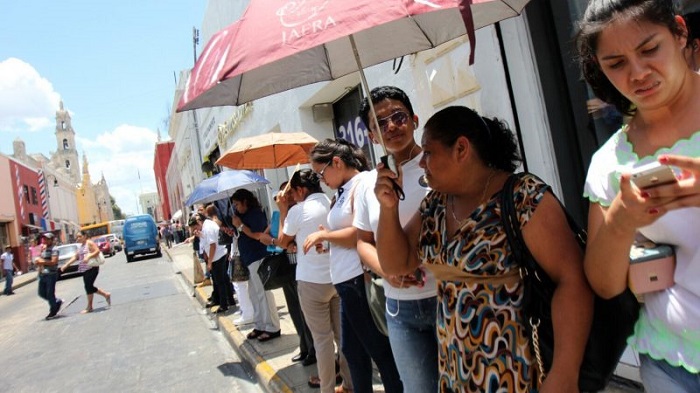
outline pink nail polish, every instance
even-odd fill
[[[649,198],[650,196],[651,195],[647,192],[643,191],[642,190],[641,195],[644,198]]]
[[[648,210],[648,213],[651,214],[657,214],[659,212],[658,209],[654,208],[652,208]]]

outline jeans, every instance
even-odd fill
[[[679,367],[673,366],[663,360],[656,360],[644,354],[640,354],[641,366],[640,373],[643,381],[644,387],[647,392],[681,393],[695,393],[700,392],[700,374],[693,374],[681,366]]]
[[[406,392],[438,392],[438,347],[435,324],[436,320],[437,298],[431,297],[426,299],[406,300],[386,299],[386,316],[390,342],[394,358]]]
[[[12,291],[13,279],[13,275],[14,271],[11,269],[4,269],[5,277],[5,287],[4,292],[6,295],[11,293]]]
[[[342,351],[348,362],[355,393],[372,393],[372,359],[377,365],[386,393],[403,393],[403,386],[393,356],[388,337],[384,336],[377,328],[373,321],[371,316],[365,291],[364,275],[360,275],[352,279],[335,285],[337,291],[341,299],[341,338]]]
[[[54,311],[56,308],[57,302],[56,304],[55,289],[58,275],[55,271],[51,273],[44,273],[39,276],[38,295],[42,298],[48,301],[50,307],[50,311]]]

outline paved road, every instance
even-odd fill
[[[49,305],[36,295],[36,282],[18,289],[15,296],[0,296],[0,391],[15,392],[161,392],[226,391],[252,393],[262,392],[239,358],[193,298],[166,258],[141,259],[127,264],[123,253],[118,253],[103,265],[96,285],[112,293],[112,307],[108,308],[103,298],[96,295],[93,314],[80,315],[86,304],[82,280],[79,276],[58,281],[57,295],[72,303],[63,309],[58,320],[44,321]]]

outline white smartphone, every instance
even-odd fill
[[[657,161],[650,163],[634,169],[632,173],[632,180],[639,189],[643,189],[672,183],[677,181],[675,174],[670,166],[661,164]]]

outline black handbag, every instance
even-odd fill
[[[501,214],[510,247],[520,266],[520,272],[524,282],[523,310],[526,328],[530,332],[531,338],[530,343],[537,362],[538,379],[540,386],[552,364],[554,341],[551,310],[551,302],[556,285],[532,256],[523,239],[517,213],[515,209],[513,189],[515,182],[528,173],[512,174],[506,182],[501,193]],[[583,392],[594,392],[604,389],[611,377],[627,345],[627,338],[633,333],[634,325],[638,319],[640,306],[635,296],[628,288],[622,294],[610,299],[595,297],[593,320],[579,374],[579,390]],[[579,227],[557,198],[567,217],[567,221],[581,248],[585,251],[587,233]]]
[[[271,254],[264,258],[258,268],[257,272],[263,284],[265,290],[271,290],[279,288],[295,280],[296,270],[296,264],[291,262],[286,252]]]

